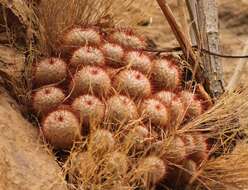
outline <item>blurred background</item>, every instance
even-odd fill
[[[219,11],[220,39],[220,53],[225,54],[238,55],[242,55],[244,47],[247,42],[248,45],[248,0],[217,0],[218,7]],[[150,1],[145,2],[142,0],[137,0],[130,11],[134,12],[138,12],[142,11],[142,16],[136,17],[136,25],[144,31],[145,31],[146,35],[150,37],[154,40],[159,47],[171,47],[178,46],[177,42],[174,37],[167,22],[163,16],[161,11],[157,5],[155,1]],[[224,74],[224,78],[227,83],[232,75],[236,65],[241,60],[237,59],[227,59],[221,58],[221,62],[223,65]],[[181,0],[167,0],[171,7],[179,22],[180,20],[180,9],[179,5]],[[246,75],[243,75],[241,81],[245,81]],[[245,71],[248,75],[248,66],[246,66]]]

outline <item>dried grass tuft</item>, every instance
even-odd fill
[[[208,189],[222,190],[226,190],[226,189],[230,190],[247,189],[248,187],[248,145],[246,141],[243,141],[238,143],[238,144],[235,148],[232,153],[224,155],[218,158],[209,161],[203,166],[204,170],[202,174],[202,178],[205,182],[205,184],[210,188]]]

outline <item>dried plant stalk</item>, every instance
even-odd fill
[[[162,0],[157,0],[157,1],[167,20],[170,25],[172,30],[180,45],[186,58],[189,58],[190,61],[192,61],[192,65],[195,66],[197,65],[197,59],[195,53],[194,53],[190,43],[186,36],[183,32],[181,27],[180,27],[173,14],[167,2]]]

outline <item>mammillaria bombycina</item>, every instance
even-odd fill
[[[91,94],[100,97],[104,96],[108,94],[111,88],[111,81],[107,73],[102,69],[99,67],[87,66],[85,67],[84,67],[76,73],[75,74],[70,83],[69,88],[71,90],[72,94],[73,97],[83,94]]]
[[[95,125],[95,126],[99,125],[102,121],[104,117],[105,111],[105,105],[96,97],[89,95],[84,95],[77,97],[72,103],[72,108],[79,113],[80,117],[80,118],[85,125]]]
[[[113,85],[117,91],[118,92],[123,93],[131,97],[136,98],[141,98],[148,97],[150,94],[151,96],[151,85],[149,80],[148,79],[148,78],[138,71],[132,70],[124,70],[115,76],[114,80]]]
[[[167,172],[167,167],[164,161],[159,158],[155,156],[149,156],[140,161],[137,168],[137,176],[140,176],[138,177],[143,178],[143,181],[147,181],[148,184],[143,184],[148,187],[157,183],[164,178]]]
[[[105,58],[101,50],[95,47],[88,46],[84,46],[74,51],[70,60],[70,65],[73,67],[88,66],[86,65],[93,66],[101,66],[105,65]]]
[[[51,109],[60,105],[65,99],[65,93],[59,88],[52,86],[47,86],[38,90],[33,93],[32,102],[33,109],[34,109],[36,113],[44,113]]]
[[[49,143],[53,146],[58,149],[66,149],[71,148],[74,142],[74,141],[79,140],[79,139],[81,135],[81,126],[79,120],[77,116],[74,112],[67,108],[58,108],[51,112],[45,117],[43,122],[42,125],[42,129],[45,137]]]
[[[101,42],[101,36],[97,30],[93,28],[87,28],[89,27],[84,28],[80,27],[76,27],[69,30],[68,30],[63,37],[63,41],[62,42],[64,46],[75,47],[73,46],[79,47],[77,46],[92,45],[99,45]]]
[[[168,59],[162,58],[164,59],[160,59],[154,60],[152,70],[152,81],[156,87],[157,88],[161,90],[162,89],[173,90],[179,87],[181,83],[181,74],[179,68],[173,63]]]
[[[169,123],[169,111],[165,105],[160,101],[156,99],[152,98],[148,98],[150,99],[145,99],[141,104],[140,109],[139,107],[140,114],[144,117],[144,121],[152,124],[156,126],[159,126],[163,128],[167,126]]]
[[[109,38],[110,40],[115,42],[121,45],[125,48],[140,49],[144,48],[146,47],[146,43],[145,43],[144,39],[143,39],[137,35],[130,29],[118,29],[111,34],[110,34]]]
[[[125,62],[123,60],[125,53],[124,49],[119,45],[114,43],[106,42],[107,43],[103,44],[102,48],[101,48],[106,58],[107,65],[111,66],[115,68],[117,68],[121,67],[125,65]]]
[[[107,100],[106,105],[106,116],[110,123],[121,123],[126,122],[132,120],[138,119],[138,113],[137,108],[135,104],[132,100],[125,96],[120,95],[116,95]]]
[[[33,82],[34,86],[32,105],[36,114],[41,113],[43,134],[46,140],[56,149],[71,149],[76,141],[83,142],[84,146],[80,148],[81,154],[79,158],[80,162],[85,162],[86,166],[82,163],[73,175],[80,176],[92,177],[94,172],[99,172],[104,176],[104,180],[108,180],[108,177],[114,174],[115,179],[122,179],[128,172],[133,171],[136,175],[131,177],[135,185],[142,183],[147,187],[153,187],[160,183],[171,172],[168,163],[184,166],[184,162],[189,164],[185,166],[193,170],[204,160],[208,158],[208,142],[202,133],[182,132],[186,124],[203,113],[206,109],[202,104],[202,99],[189,88],[184,87],[188,81],[184,81],[184,70],[177,59],[167,56],[161,56],[145,50],[147,45],[144,39],[129,29],[116,29],[103,31],[94,27],[76,27],[66,31],[60,47],[67,51],[67,55],[61,54],[63,58],[45,58],[34,65]],[[110,189],[116,185],[129,187],[125,180],[117,180],[115,184],[111,183]],[[92,169],[92,176],[84,175],[88,168]],[[137,168],[130,167],[129,163],[136,163]]]
[[[124,59],[125,63],[127,63],[128,67],[129,67],[136,70],[141,72],[142,73],[146,75],[150,73],[152,68],[152,61],[149,55],[141,51],[128,51]]]
[[[67,75],[67,65],[62,59],[58,58],[55,58],[51,57],[53,58],[47,58],[43,59],[39,62],[36,63],[33,70],[33,82],[35,86],[41,86],[49,84],[61,82],[62,80],[66,79]]]

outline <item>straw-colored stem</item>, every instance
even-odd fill
[[[185,35],[190,42],[190,40],[189,29],[188,18],[185,5],[185,1],[183,0],[177,0],[177,2],[179,10],[179,20],[181,24],[181,27],[184,28],[185,32]]]

